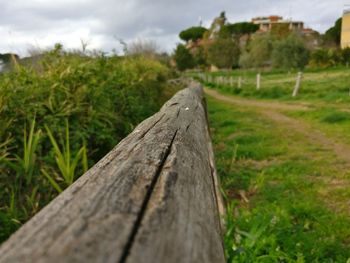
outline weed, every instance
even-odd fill
[[[24,136],[23,140],[24,142],[23,153],[23,157],[16,156],[17,160],[19,163],[22,170],[19,173],[24,175],[25,177],[26,184],[29,185],[32,183],[32,178],[34,173],[36,158],[36,152],[41,135],[41,130],[39,130],[35,132],[35,119],[34,119],[31,124],[30,130],[28,136],[25,128],[24,131]]]
[[[50,129],[46,125],[45,128],[46,130],[52,145],[55,156],[56,163],[59,169],[61,175],[67,187],[73,183],[76,176],[76,169],[80,161],[86,173],[87,167],[86,147],[82,146],[76,153],[72,153],[70,143],[69,127],[68,120],[66,120],[65,127],[65,135],[64,142],[61,149],[57,141],[54,137]],[[54,178],[52,177],[43,169],[42,172],[52,185],[58,192],[62,192],[62,189]]]

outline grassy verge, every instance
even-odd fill
[[[285,128],[277,126],[254,110],[239,108],[224,104],[209,98],[209,113],[215,148],[217,168],[220,175],[229,210],[227,221],[228,225],[225,239],[226,253],[229,262],[347,262],[350,257],[350,222],[347,204],[350,196],[350,189],[343,183],[350,178],[347,173],[338,163],[334,156],[320,146],[312,144],[300,134],[292,133]]]
[[[248,98],[269,99],[277,99],[285,101],[308,101],[324,103],[325,102],[333,102],[337,104],[345,105],[350,102],[350,98],[349,94],[350,88],[349,84],[350,78],[350,69],[342,67],[323,70],[306,70],[303,75],[302,85],[297,97],[293,99],[292,94],[296,81],[297,72],[289,72],[273,71],[261,72],[261,88],[258,92],[256,89],[256,77],[257,71],[243,71],[238,70],[227,72],[208,73],[213,78],[221,76],[227,78],[233,77],[233,86],[226,84],[216,84],[212,82],[205,82],[206,86],[216,88],[225,93],[237,95]],[[242,77],[242,87],[238,89],[238,76]],[[195,73],[191,76],[197,76]]]
[[[285,113],[290,116],[307,122],[313,125],[316,129],[320,130],[330,137],[336,139],[336,141],[350,145],[350,136],[349,132],[350,126],[350,111],[345,107],[340,107],[335,104],[327,104],[327,105],[316,107],[311,110],[304,111],[290,112]]]

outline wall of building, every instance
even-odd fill
[[[341,40],[341,48],[345,48],[350,47],[350,11],[345,11],[343,15],[342,23]]]

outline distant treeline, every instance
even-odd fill
[[[271,67],[289,70],[294,69],[303,69],[305,66],[324,67],[350,63],[350,50],[340,50],[341,19],[338,19],[333,26],[322,35],[317,32],[310,29],[303,29],[299,30],[289,28],[288,23],[277,23],[269,30],[264,32],[260,30],[258,25],[249,22],[229,23],[224,12],[222,12],[212,23],[209,29],[201,26],[197,26],[191,27],[180,32],[179,36],[186,44],[179,43],[174,52],[173,57],[179,70],[183,70],[195,68],[209,69],[210,68],[226,69],[239,68],[256,68]]]

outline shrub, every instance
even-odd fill
[[[292,34],[286,38],[282,40],[275,42],[272,54],[272,63],[275,68],[281,68],[289,70],[292,69],[303,69],[308,62],[309,58],[309,52],[303,40],[299,36]]]
[[[240,52],[238,44],[231,39],[229,38],[219,38],[209,45],[208,52],[208,61],[212,64],[219,68],[224,68],[229,69],[233,67],[234,65],[238,65],[239,57]]]
[[[245,53],[240,59],[240,65],[245,68],[250,67],[257,67],[257,68],[265,66],[269,66],[271,63],[271,58],[274,42],[275,41],[274,37],[268,34],[264,34],[266,35],[259,35],[253,38],[253,39],[250,43],[248,48],[249,52]]]
[[[176,63],[177,67],[180,71],[184,71],[184,70],[193,68],[195,65],[195,61],[192,55],[189,51],[184,45],[180,44],[178,44],[174,53],[174,59]]]
[[[41,54],[40,58],[23,66],[19,65],[9,72],[0,74],[0,200],[2,200],[0,208],[6,215],[4,220],[0,220],[0,229],[13,229],[9,221],[24,222],[46,204],[57,194],[57,190],[62,190],[85,171],[87,165],[86,152],[89,166],[97,162],[140,122],[157,111],[166,99],[166,83],[169,73],[168,69],[157,61],[140,56],[132,57],[109,57],[96,53],[92,56],[65,52],[58,44],[54,50]],[[69,167],[70,173],[66,181],[58,180],[63,178],[62,168],[65,163],[56,158],[60,154],[73,162],[80,162]],[[8,232],[0,237],[3,241],[12,231]]]

